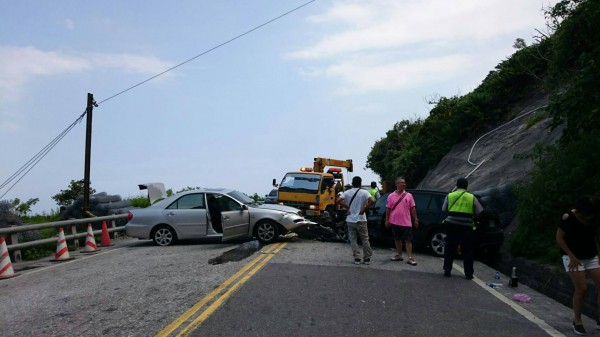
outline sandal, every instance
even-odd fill
[[[401,256],[397,255],[396,255],[391,258],[389,259],[392,261],[404,261],[404,260]]]
[[[417,263],[412,257],[408,259],[407,263],[411,265],[416,266],[417,264]]]

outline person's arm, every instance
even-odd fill
[[[560,248],[569,256],[570,260],[568,267],[570,271],[575,271],[580,264],[580,260],[574,255],[568,246],[565,240],[564,241],[565,234],[564,230],[560,228],[557,228],[556,235],[556,241]],[[568,214],[563,214],[563,220],[568,219]]]
[[[385,222],[385,226],[386,228],[390,228],[391,225],[390,224],[389,219],[391,211],[391,209],[386,207]]]
[[[361,215],[365,213],[365,212],[374,202],[372,198],[370,197],[369,197],[364,207],[361,209],[359,214]]]
[[[479,218],[480,215],[483,210],[483,208],[479,201],[478,201],[477,197],[474,197],[473,208],[474,212],[474,216],[475,218]]]
[[[336,204],[337,204],[344,208],[348,209],[348,205],[346,204],[344,199],[344,195],[343,194],[337,199]]]
[[[419,222],[417,214],[416,207],[411,207],[410,211],[413,219],[415,228],[418,228],[419,224]]]

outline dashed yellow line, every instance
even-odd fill
[[[219,307],[242,285],[246,282],[272,258],[279,251],[288,243],[284,242],[271,245],[264,251],[267,255],[260,254],[232,276],[212,291],[179,317],[154,336],[157,337],[167,337],[182,326],[186,322],[196,314],[201,309],[222,292],[226,291],[211,304],[192,321],[179,332],[176,336],[188,336],[188,334],[201,324]]]

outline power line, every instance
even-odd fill
[[[308,5],[317,0],[311,0],[293,9],[270,20],[251,29],[228,40],[201,53],[164,71],[145,80],[128,88],[109,97],[97,103],[98,105],[103,103],[120,95],[131,90],[148,82],[173,70],[198,58],[217,49],[234,41],[277,20],[290,14]]]
[[[48,144],[20,168],[4,182],[0,186],[0,191],[4,188],[14,180],[17,179],[0,197],[0,200],[39,163],[61,140],[73,129],[75,125],[81,122],[86,113],[85,111],[83,114],[78,117],[75,121],[64,130]],[[16,178],[20,176],[20,178]]]
[[[0,186],[0,191],[14,180],[18,179],[0,196],[0,200],[37,165],[73,128],[77,124],[79,124],[88,111],[86,110],[83,114],[78,117],[75,121],[64,130],[54,139],[28,161],[4,182]],[[125,93],[167,73],[196,59],[234,41],[259,29],[296,11],[316,1],[317,0],[311,0],[270,20],[251,29],[228,40],[203,52],[160,73],[149,78],[94,104],[96,106]]]

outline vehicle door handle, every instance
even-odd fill
[[[176,215],[172,212],[167,213],[168,216],[172,216]]]
[[[229,220],[229,218],[230,217],[227,216],[223,217],[223,220]]]

